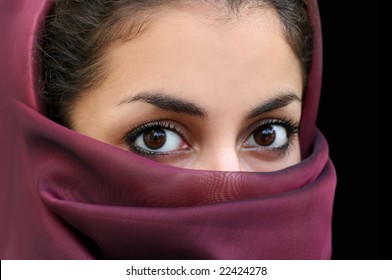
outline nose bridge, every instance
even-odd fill
[[[218,143],[212,147],[207,147],[200,151],[199,157],[194,166],[195,169],[211,170],[220,171],[240,171],[241,169],[239,157],[235,145],[221,144]]]

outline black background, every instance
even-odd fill
[[[319,4],[323,33],[324,59],[322,95],[319,112],[318,126],[327,138],[330,145],[330,155],[337,170],[338,181],[335,199],[333,223],[333,259],[390,259],[383,250],[383,243],[381,239],[381,85],[381,5],[380,1],[336,1],[320,0]]]

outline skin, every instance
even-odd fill
[[[168,155],[152,157],[153,160],[179,167],[208,170],[233,171],[276,171],[300,162],[300,147],[297,133],[290,138],[290,145],[286,151],[277,151],[248,145],[255,125],[268,119],[285,119],[299,124],[301,116],[301,102],[303,87],[303,79],[300,62],[283,36],[278,16],[270,9],[254,9],[243,12],[238,16],[230,18],[222,12],[212,11],[211,7],[198,7],[193,9],[181,9],[169,8],[159,13],[147,30],[132,40],[111,46],[105,56],[108,62],[106,79],[97,87],[82,94],[81,98],[75,103],[71,112],[72,129],[96,139],[124,149],[130,150],[125,140],[128,133],[143,123],[160,120],[180,129],[184,134],[174,152]],[[198,115],[161,108],[144,97],[157,95],[194,104],[203,113]],[[291,96],[284,106],[261,114],[249,116],[254,109],[277,98]]]

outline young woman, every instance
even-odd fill
[[[20,54],[6,59],[13,68],[7,81],[7,119],[18,123],[18,130],[13,132],[12,148],[16,156],[15,167],[23,176],[8,175],[3,198],[11,218],[3,218],[2,258],[228,259],[326,259],[331,255],[331,222],[335,180],[334,169],[328,158],[327,144],[315,126],[320,87],[321,65],[320,29],[316,2],[288,0],[238,1],[133,1],[129,0],[107,1],[40,1],[33,3],[18,1],[10,10],[26,19],[21,23],[16,15],[10,19],[16,29],[7,32],[8,38],[14,35]]]

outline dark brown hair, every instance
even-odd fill
[[[197,0],[53,0],[53,6],[46,19],[42,38],[38,44],[38,55],[41,62],[42,72],[40,84],[41,88],[41,96],[45,105],[46,115],[53,120],[67,126],[71,126],[68,116],[72,105],[82,92],[98,86],[105,76],[105,50],[116,43],[134,38],[148,27],[151,17],[154,13],[164,6],[191,3],[197,3]],[[306,0],[209,0],[221,7],[225,7],[233,14],[238,14],[244,7],[253,8],[267,7],[275,9],[280,17],[283,30],[287,40],[302,63],[305,81],[308,76],[312,46],[312,33],[306,10]]]

